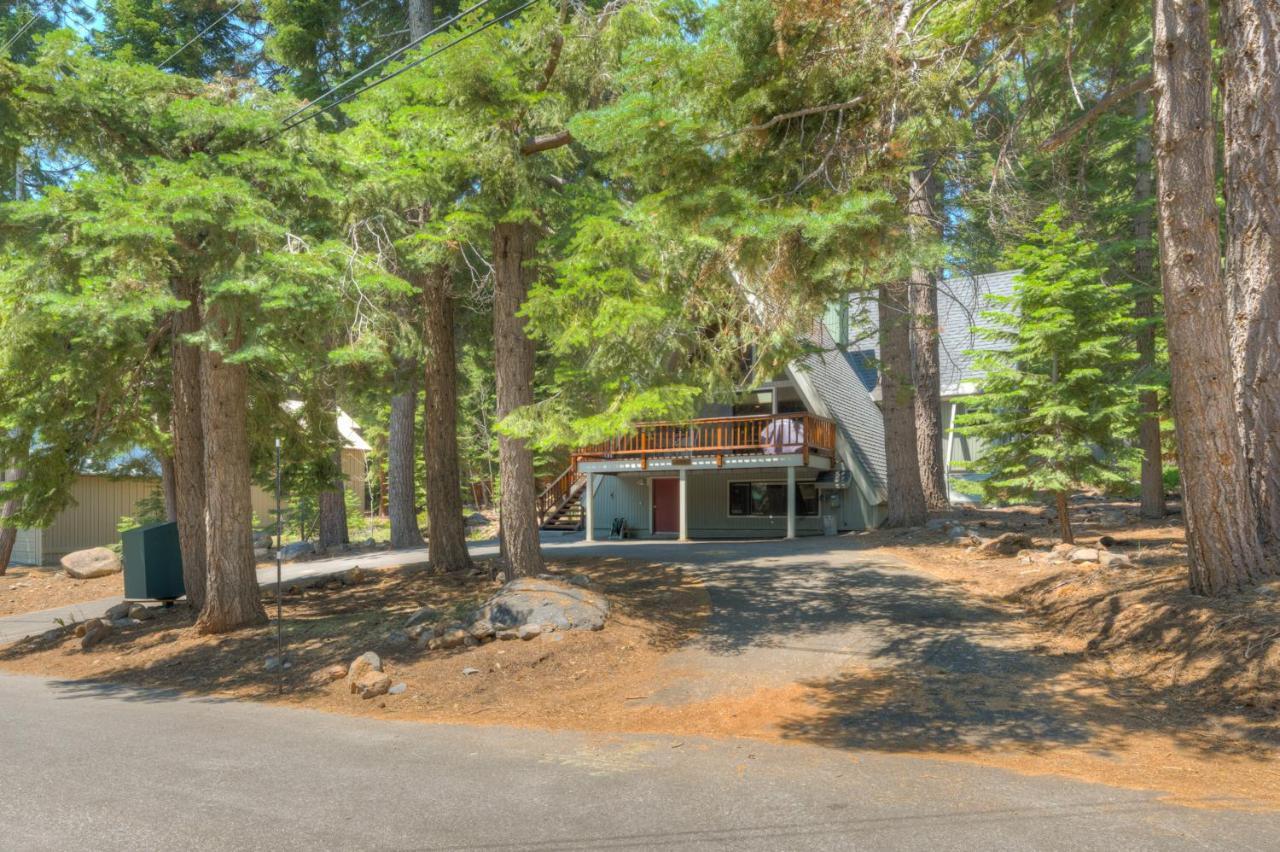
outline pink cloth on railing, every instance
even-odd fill
[[[761,441],[764,453],[769,454],[777,454],[801,452],[805,442],[803,418],[774,419],[763,428],[761,435]]]

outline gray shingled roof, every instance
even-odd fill
[[[819,350],[806,356],[795,366],[806,378],[833,421],[853,456],[852,462],[864,471],[874,487],[883,494],[886,478],[885,446],[882,414],[870,396],[863,378],[854,367],[846,353],[840,350],[825,328],[820,326],[811,340]]]
[[[973,276],[953,276],[942,281],[938,292],[939,314],[940,382],[943,396],[955,395],[962,384],[976,381],[980,376],[970,351],[980,348],[993,348],[999,345],[979,339],[974,329],[987,327],[991,324],[981,316],[982,312],[992,308],[987,295],[1009,296],[1013,293],[1014,279],[1020,270]],[[857,297],[851,305],[850,356],[858,362],[856,368],[872,391],[878,386],[878,376],[873,364],[878,358],[877,307],[873,294]]]

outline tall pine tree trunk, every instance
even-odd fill
[[[345,495],[345,480],[342,467],[343,439],[337,429],[338,407],[335,394],[331,393],[324,408],[327,417],[331,418],[331,423],[326,424],[326,431],[333,430],[335,444],[333,454],[335,477],[332,482],[332,487],[319,493],[318,498],[318,545],[322,548],[338,547],[349,542],[349,534]]]
[[[349,542],[348,522],[345,497],[345,483],[342,472],[342,448],[340,438],[333,459],[337,473],[331,488],[321,492],[318,496],[318,545],[323,548],[338,547]]]
[[[1153,290],[1154,256],[1151,242],[1152,236],[1152,150],[1150,134],[1141,127],[1149,108],[1149,95],[1144,91],[1136,94],[1135,117],[1139,126],[1139,133],[1135,145],[1135,209],[1133,222],[1135,295],[1134,316],[1143,323],[1137,332],[1138,373],[1148,379],[1155,370],[1156,336],[1153,321],[1155,310]],[[1165,510],[1161,434],[1158,394],[1154,391],[1143,391],[1138,395],[1141,414],[1138,430],[1139,445],[1142,453],[1140,483],[1140,510],[1143,517],[1154,519],[1163,518]]]
[[[177,521],[176,484],[174,470],[174,461],[172,456],[168,454],[161,454],[159,460],[161,475],[161,489],[164,503],[165,519],[169,524]]]
[[[1227,279],[1232,321],[1231,338],[1237,385],[1237,410],[1241,419],[1252,488],[1257,501],[1264,541],[1280,546],[1280,6],[1273,0],[1222,0],[1221,13],[1223,56],[1226,196],[1227,204]]]
[[[205,450],[206,522],[206,559],[207,573],[204,605],[195,625],[198,633],[220,633],[267,622],[261,602],[253,552],[253,541],[249,446],[247,427],[247,366],[227,362],[219,352],[205,351],[202,358],[203,428]],[[227,322],[211,307],[206,326],[234,349],[240,343]]]
[[[528,274],[524,265],[532,259],[535,243],[531,226],[523,223],[501,223],[495,226],[493,237],[493,259],[495,275],[494,328],[498,417],[502,419],[517,409],[533,402],[534,347],[525,332],[525,320],[517,315],[528,295]],[[499,435],[499,459],[501,486],[500,509],[502,540],[509,576],[534,576],[543,570],[536,505],[537,496],[532,452],[523,439]]]
[[[417,518],[417,491],[415,481],[415,432],[417,393],[413,388],[392,396],[388,438],[387,477],[387,501],[390,524],[391,545],[396,548],[422,547],[423,541]]]
[[[430,564],[436,572],[467,571],[473,566],[467,547],[461,488],[457,431],[457,401],[458,385],[454,333],[454,301],[452,293],[452,272],[448,266],[438,266],[429,270],[424,277],[422,288],[424,303],[424,342],[426,350],[424,423],[424,449],[426,473]]]
[[[174,294],[188,303],[187,307],[174,313],[172,321],[171,375],[173,396],[171,418],[175,488],[175,509],[183,567],[183,579],[189,606],[198,612],[203,608],[206,583],[206,524],[205,449],[203,420],[201,348],[183,342],[184,335],[200,332],[202,325],[202,308],[199,280],[183,279],[174,283]]]
[[[909,285],[904,281],[880,286],[878,310],[879,320],[880,377],[887,463],[888,512],[884,523],[885,527],[902,527],[919,525],[926,521],[928,512],[922,485],[917,447],[916,424],[912,385],[911,323],[909,313]]]
[[[9,566],[16,543],[18,528],[10,520],[17,512],[20,507],[19,501],[15,499],[9,499],[0,504],[0,577],[5,574]],[[0,467],[0,481],[9,482],[18,481],[21,477],[21,470],[6,470]]]
[[[1218,213],[1215,202],[1214,125],[1211,103],[1212,59],[1210,48],[1207,4],[1202,0],[1156,0],[1154,19],[1155,131],[1160,252],[1172,385],[1173,410],[1182,479],[1191,589],[1198,594],[1219,595],[1247,586],[1263,573],[1264,563],[1257,511],[1248,481],[1243,444],[1237,422],[1225,291],[1219,269]]]
[[[411,40],[417,40],[425,36],[434,26],[434,17],[433,0],[408,0],[408,21]]]
[[[951,508],[944,462],[941,400],[938,304],[935,272],[922,268],[912,268],[909,305],[911,314],[913,401],[921,484],[928,510],[943,511]],[[936,210],[937,182],[929,168],[912,173],[909,206],[912,232],[923,239],[926,233],[940,237],[941,230]]]

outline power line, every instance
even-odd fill
[[[367,91],[398,76],[466,40],[471,38],[489,28],[504,22],[540,0],[528,0],[525,3],[459,36],[450,42],[410,62],[391,73],[377,79],[331,103],[287,125],[264,141],[269,141],[333,108],[338,106]]]
[[[178,48],[165,59],[157,65],[161,66],[166,65],[185,50],[188,47],[206,34],[228,17],[240,8],[244,4],[245,0],[240,0],[236,4],[217,19],[198,33],[187,42]]]
[[[283,124],[287,124],[301,114],[315,107],[318,103],[346,86],[407,52],[431,36],[436,34],[476,10],[494,1],[492,0],[481,0],[438,25],[422,36],[409,42],[381,59],[361,69],[315,98],[312,102],[299,108],[281,120]]]
[[[35,22],[41,18],[32,11],[28,10],[31,15],[27,22],[12,35],[0,49],[0,51],[6,50],[16,42]]]

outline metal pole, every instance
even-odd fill
[[[275,438],[275,501],[276,523],[276,565],[277,629],[277,658],[279,662],[278,689],[283,694],[284,662],[282,620],[282,562],[280,553],[282,544],[281,475],[281,438]]]

